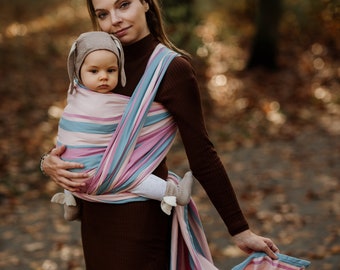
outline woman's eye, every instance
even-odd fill
[[[120,8],[123,9],[127,8],[130,4],[130,2],[123,2],[120,4]]]
[[[103,20],[101,19],[105,19],[107,17],[108,13],[104,12],[101,12],[97,14],[97,18]]]

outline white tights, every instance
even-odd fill
[[[131,192],[143,197],[160,201],[162,201],[163,198],[165,194],[167,183],[166,181],[152,174],[149,176],[138,185],[135,188],[131,189]]]

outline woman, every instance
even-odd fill
[[[251,232],[239,206],[238,202],[226,172],[207,134],[203,117],[197,81],[192,67],[186,57],[178,56],[172,60],[159,86],[155,100],[163,105],[172,115],[176,123],[182,139],[193,174],[203,187],[226,225],[235,242],[240,249],[248,253],[255,251],[265,251],[273,260],[278,257],[274,254],[279,250],[270,239],[259,236]],[[169,269],[171,226],[171,218],[160,211],[156,201],[148,201],[120,204],[93,203],[83,200],[82,205],[82,236],[86,266],[88,270],[97,269]],[[88,0],[87,4],[93,24],[97,29],[113,34],[118,37],[123,45],[125,54],[125,69],[127,77],[126,87],[117,87],[115,93],[131,96],[144,72],[150,56],[157,45],[161,43],[176,51],[180,51],[170,43],[164,32],[159,6],[157,0]],[[41,168],[48,175],[60,186],[71,191],[78,192],[85,184],[86,174],[69,172],[68,169],[81,168],[82,164],[64,162],[58,157],[65,151],[64,146],[54,149],[42,159]],[[165,158],[152,173],[163,179],[167,179],[168,171]]]

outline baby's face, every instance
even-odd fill
[[[81,80],[83,85],[89,89],[101,93],[108,93],[112,91],[116,87],[118,83],[119,75],[118,60],[116,55],[110,51],[104,50],[98,50],[94,51],[87,55],[82,65],[80,70],[80,74]]]

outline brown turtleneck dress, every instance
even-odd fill
[[[82,215],[81,219],[82,237],[86,266],[86,270],[161,270],[169,269],[170,253],[171,218],[161,211],[159,201],[150,200],[145,202],[137,202],[122,204],[113,204],[82,202]],[[208,137],[203,118],[198,86],[191,64],[182,57],[177,57],[171,63],[157,92],[156,101],[161,102],[172,114],[177,124],[187,155],[192,172],[201,184],[226,225],[232,236],[249,228],[241,211],[227,174]],[[150,35],[134,44],[124,47],[125,57],[125,69],[127,77],[127,85],[123,88],[117,88],[114,92],[130,96],[142,76],[149,58],[158,42]],[[165,159],[153,173],[166,180],[168,170]]]

